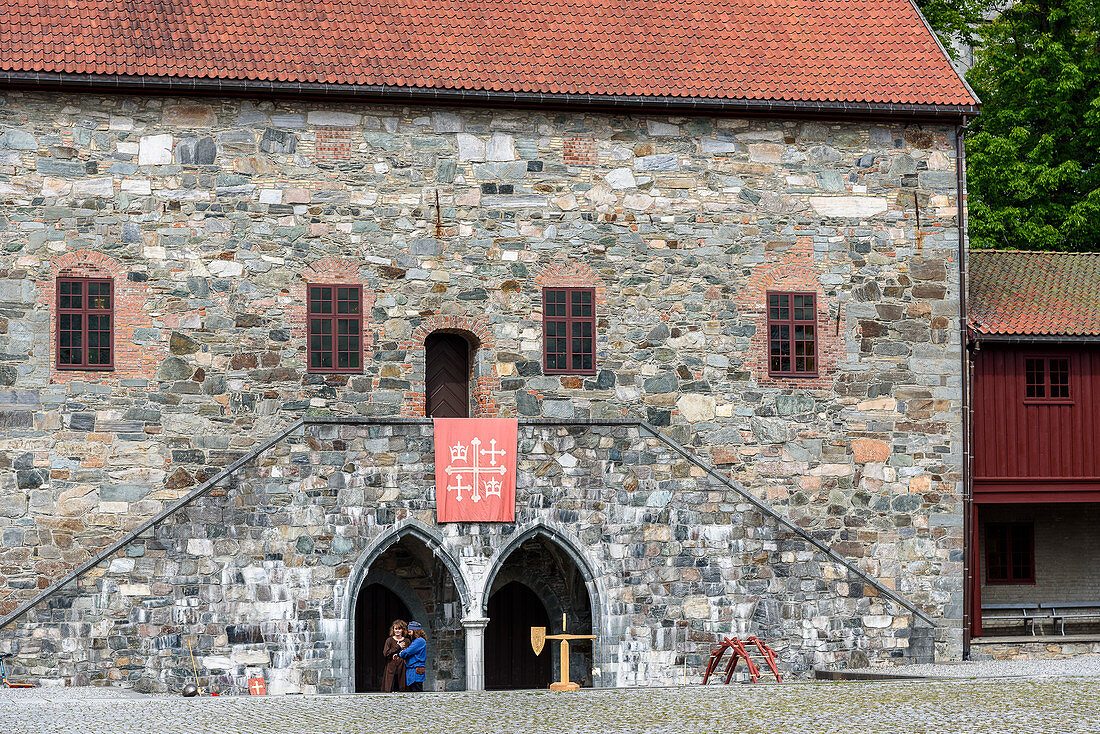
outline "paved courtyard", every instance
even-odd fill
[[[193,734],[203,732],[218,734],[454,734],[463,732],[505,734],[622,734],[700,732],[788,732],[898,734],[967,732],[1019,734],[1036,732],[1096,734],[1100,729],[1100,677],[1026,679],[1022,678],[885,682],[842,682],[586,691],[573,694],[527,691],[519,692],[191,699],[156,697],[90,689],[41,689],[33,691],[0,691],[0,731],[10,734]]]

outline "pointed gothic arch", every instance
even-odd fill
[[[507,558],[525,542],[537,536],[542,536],[562,550],[582,574],[593,605],[593,616],[597,616],[597,608],[604,597],[599,581],[599,577],[592,564],[581,549],[581,543],[565,530],[543,520],[537,520],[520,527],[505,544],[494,553],[488,565],[489,570],[484,579],[481,596],[481,612],[484,613],[487,603],[487,595]],[[593,619],[593,629],[597,627]]]
[[[563,613],[571,620],[569,631],[582,634],[590,632],[598,637],[589,648],[586,644],[573,649],[574,671],[573,679],[583,685],[597,685],[598,674],[587,680],[589,672],[602,667],[604,645],[603,594],[595,568],[579,541],[561,528],[541,520],[523,526],[500,547],[491,559],[481,588],[479,612],[487,621],[485,636],[486,665],[485,688],[514,688],[512,681],[524,682],[523,672],[539,665],[531,656],[526,631],[535,617],[548,619],[550,631],[558,631]],[[500,602],[499,595],[508,595],[518,586],[525,587],[526,606],[513,608]],[[555,680],[560,671],[555,648],[550,653]],[[502,650],[513,650],[508,655],[496,654]]]
[[[348,588],[349,594],[361,586],[372,564],[387,550],[406,536],[415,538],[429,548],[433,553],[446,567],[454,583],[464,609],[469,607],[471,599],[467,582],[460,565],[446,549],[442,538],[426,524],[416,519],[409,519],[398,523],[391,529],[374,540],[355,563],[349,576]],[[351,612],[354,601],[345,600],[345,612]]]
[[[413,518],[402,522],[373,540],[351,568],[344,593],[342,621],[345,625],[346,653],[344,657],[344,687],[349,692],[371,689],[356,678],[363,666],[358,664],[360,654],[375,654],[374,647],[380,647],[384,635],[373,635],[379,639],[357,639],[357,630],[375,630],[377,621],[364,623],[360,601],[364,592],[374,593],[379,589],[397,596],[412,615],[426,627],[429,644],[429,665],[439,658],[443,645],[462,646],[462,628],[458,621],[470,604],[469,585],[458,563],[445,547],[442,537],[427,525]],[[436,671],[429,666],[428,685],[433,684]],[[411,568],[420,572],[412,574],[398,573]],[[454,624],[447,623],[454,616]]]

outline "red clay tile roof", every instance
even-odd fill
[[[694,97],[734,100],[763,100],[964,106],[977,104],[908,0],[127,0],[0,0],[0,71],[129,75],[516,92]]]
[[[968,319],[972,329],[982,334],[1048,336],[1100,336],[1100,253],[1068,253],[973,250],[969,253]]]

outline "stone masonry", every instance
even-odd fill
[[[6,93],[0,104],[0,614],[29,597],[302,415],[383,417],[424,415],[424,338],[435,329],[461,330],[477,347],[471,378],[474,413],[562,420],[635,418],[653,424],[938,620],[937,654],[957,657],[961,643],[961,400],[954,128],[949,125],[595,114],[577,110],[504,110],[193,98]],[[110,372],[64,372],[53,363],[53,280],[68,273],[110,276],[116,287],[116,368]],[[368,342],[362,375],[318,375],[305,372],[304,285],[318,280],[364,285]],[[589,286],[597,292],[597,375],[542,375],[541,287]],[[768,290],[817,293],[820,375],[806,380],[770,377],[765,361],[764,298]],[[588,531],[579,517],[566,523],[576,538]]]
[[[434,524],[431,422],[310,426],[273,447],[221,489],[200,498],[90,571],[80,581],[40,606],[0,644],[12,647],[23,675],[75,684],[123,684],[147,691],[177,691],[190,679],[189,641],[202,669],[202,685],[244,694],[249,676],[266,676],[270,692],[349,692],[354,654],[375,654],[376,640],[352,645],[349,628],[356,591],[384,562],[395,539],[407,538],[441,560],[444,595],[409,580],[408,594],[424,603],[433,640],[431,688],[462,690],[475,674],[487,598],[525,539],[540,538],[568,552],[584,581],[580,601],[558,588],[547,595],[565,605],[591,608],[590,619],[575,621],[599,635],[592,662],[577,672],[600,687],[700,681],[708,653],[721,634],[756,634],[773,642],[787,675],[803,675],[813,668],[930,658],[932,637],[903,608],[747,501],[737,490],[718,481],[637,425],[548,423],[524,426],[520,435],[516,524],[483,526]],[[417,565],[408,553],[396,558],[406,570]]]

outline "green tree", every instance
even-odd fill
[[[971,246],[979,248],[1100,251],[1100,0],[1021,0],[978,31],[980,41],[975,64],[966,77],[983,101],[983,114],[970,125],[967,155]]]
[[[917,0],[917,4],[931,27],[936,31],[948,52],[953,56],[957,54],[950,42],[956,41],[972,47],[976,40],[975,29],[982,23],[985,12],[999,0]]]

